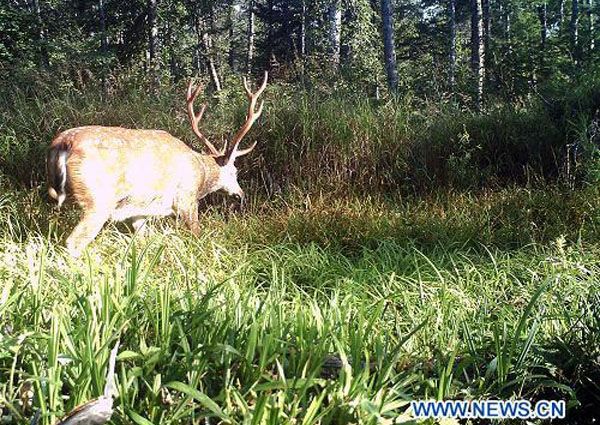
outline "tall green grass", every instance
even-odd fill
[[[74,218],[50,211],[34,191],[3,194],[0,233],[0,403],[5,422],[24,423],[39,409],[42,423],[49,424],[79,404],[102,394],[109,352],[118,337],[122,344],[117,363],[118,395],[113,423],[198,423],[206,419],[211,423],[381,423],[391,419],[409,420],[408,400],[426,398],[556,398],[569,400],[569,415],[590,415],[594,389],[584,378],[599,372],[595,364],[598,311],[598,248],[584,232],[572,231],[564,238],[560,230],[568,231],[569,216],[556,214],[528,228],[521,223],[522,205],[537,206],[554,194],[512,190],[484,195],[452,195],[426,201],[334,200],[326,198],[289,204],[287,208],[258,205],[244,215],[224,218],[218,209],[210,209],[202,215],[203,235],[195,238],[169,220],[151,222],[149,235],[142,239],[110,224],[91,246],[83,260],[68,258],[61,243]],[[520,245],[504,233],[524,229]],[[537,241],[535,226],[544,227],[549,234]],[[509,221],[495,228],[497,219]],[[575,360],[571,351],[580,350]]]
[[[560,180],[569,161],[568,145],[583,144],[583,133],[592,120],[596,105],[593,101],[578,105],[555,94],[552,103],[536,101],[518,107],[505,105],[492,107],[484,114],[474,114],[449,104],[436,104],[411,98],[379,101],[359,97],[348,91],[328,92],[316,87],[309,91],[273,82],[265,93],[266,105],[264,114],[248,135],[248,142],[259,141],[256,152],[241,161],[245,179],[254,192],[272,197],[295,186],[315,194],[319,191],[346,193],[410,193],[428,191],[439,187],[478,188],[508,183],[531,184],[539,180]],[[31,186],[42,179],[45,148],[60,130],[83,125],[116,125],[134,128],[162,128],[200,149],[200,143],[192,137],[185,111],[183,82],[162,87],[158,94],[151,94],[131,81],[113,85],[108,93],[91,83],[86,86],[62,85],[54,79],[39,78],[21,82],[0,91],[0,170],[20,182]],[[243,121],[246,107],[240,82],[232,77],[225,82],[226,89],[219,94],[205,93],[209,108],[202,125],[216,144],[230,138]]]

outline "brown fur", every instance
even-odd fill
[[[66,192],[83,208],[83,217],[67,240],[67,248],[75,257],[92,241],[108,219],[119,221],[132,218],[136,227],[144,216],[175,214],[183,219],[192,232],[199,233],[197,200],[218,189],[219,171],[218,157],[196,153],[180,140],[163,131],[155,130],[133,130],[117,127],[86,126],[63,131],[53,140],[47,158],[49,193],[56,198],[62,190],[56,183],[59,174],[58,153],[62,151],[67,152],[66,169]]]

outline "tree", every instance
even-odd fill
[[[398,84],[398,77],[396,65],[396,60],[394,40],[393,15],[390,0],[381,0],[382,27],[384,46],[384,51],[385,67],[387,76],[388,86],[392,92],[396,92]]]
[[[538,14],[540,25],[540,56],[539,65],[541,71],[545,65],[544,61],[547,41],[548,28],[547,17],[547,5],[545,1],[540,5],[538,7]]]
[[[477,110],[481,110],[483,105],[484,86],[485,78],[485,45],[484,34],[483,11],[483,0],[471,0],[471,27],[471,32],[472,36],[471,45],[471,62],[476,81],[476,106]]]
[[[452,91],[454,91],[456,82],[456,39],[457,35],[456,28],[456,0],[449,0],[448,4],[449,6],[449,33],[450,37],[449,70],[449,84]]]
[[[157,0],[148,0],[147,6],[148,26],[149,30],[148,37],[148,67],[151,77],[152,84],[156,87],[158,84],[158,69],[159,67],[157,53],[158,55],[158,35],[157,12]]]
[[[252,70],[252,65],[254,53],[255,22],[254,5],[254,0],[248,0],[248,11],[247,36],[246,59],[246,74],[250,74]]]
[[[340,0],[331,0],[328,11],[329,33],[331,60],[335,69],[339,68],[340,62],[341,35],[342,15]]]
[[[578,64],[580,60],[579,37],[579,0],[572,0],[572,11],[570,24],[571,46],[571,53],[575,64]]]
[[[306,33],[307,15],[307,11],[306,0],[301,0],[301,19],[300,42],[300,56],[304,59],[306,55]]]
[[[47,46],[47,37],[45,24],[42,17],[41,5],[39,0],[32,0],[32,7],[34,11],[36,17],[38,32],[39,57],[39,61],[40,67],[44,68],[48,68],[50,63],[48,51]]]
[[[589,44],[590,54],[595,48],[595,25],[594,8],[594,4],[593,0],[588,0],[588,7],[587,11],[588,15],[589,33]]]

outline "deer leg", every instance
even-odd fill
[[[146,218],[138,216],[133,218],[132,223],[135,233],[141,236],[144,236],[146,232],[146,225],[145,227],[146,222]]]
[[[84,213],[84,216],[67,239],[66,246],[69,253],[75,258],[79,257],[87,245],[95,238],[110,215],[110,211],[104,210],[92,210]]]
[[[186,208],[178,211],[178,215],[181,217],[188,228],[193,235],[197,236],[200,234],[200,230],[198,210],[197,205],[194,203],[193,205]]]

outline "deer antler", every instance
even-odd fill
[[[227,162],[231,161],[238,157],[245,155],[252,151],[258,142],[254,142],[250,147],[242,150],[238,150],[239,144],[243,138],[250,129],[254,123],[260,116],[262,112],[264,104],[264,99],[256,111],[256,103],[258,98],[262,93],[266,87],[268,79],[268,72],[265,71],[263,83],[255,93],[251,92],[245,77],[243,79],[243,83],[249,103],[246,121],[233,138],[231,145],[226,154]]]
[[[225,148],[221,151],[217,150],[213,144],[200,132],[198,125],[206,109],[207,104],[203,103],[201,106],[200,111],[196,114],[194,110],[194,102],[199,94],[203,89],[202,85],[199,85],[193,90],[193,80],[190,80],[187,90],[187,109],[193,131],[198,138],[203,142],[210,151],[211,155],[215,156],[219,156],[223,155]]]

